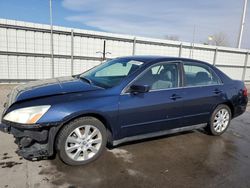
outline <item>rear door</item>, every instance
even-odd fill
[[[210,115],[213,110],[215,106],[223,101],[223,87],[222,83],[219,78],[212,69],[208,66],[204,64],[192,62],[183,62],[183,69],[184,87],[182,88],[183,102],[183,112],[184,118],[183,116],[182,126],[186,126],[208,122]]]
[[[122,129],[122,133],[123,137],[134,136],[134,135],[157,132],[158,131],[176,128],[181,126],[182,108],[182,100],[180,95],[180,91],[179,87],[181,82],[180,76],[179,63],[168,63],[164,62],[153,66],[144,71],[139,77],[128,86],[125,92],[121,94],[120,98],[119,111],[119,124]],[[146,85],[150,86],[150,91],[145,93],[140,93],[134,94],[129,92],[129,86],[132,85]]]

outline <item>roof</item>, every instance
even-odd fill
[[[122,57],[121,58],[134,60],[139,61],[141,61],[147,63],[162,61],[179,61],[177,60],[182,61],[194,61],[196,62],[208,64],[208,63],[201,61],[189,58],[172,57],[166,56],[162,56],[146,55],[138,55],[134,56],[130,56]]]

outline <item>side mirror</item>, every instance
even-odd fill
[[[134,85],[130,86],[130,93],[145,93],[149,91],[150,90],[150,86],[146,85]]]

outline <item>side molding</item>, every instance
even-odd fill
[[[166,135],[182,132],[193,130],[206,127],[208,125],[205,123],[201,124],[199,124],[191,126],[189,126],[178,128],[167,130],[151,133],[144,134],[135,136],[127,137],[118,140],[114,140],[113,142],[113,146],[116,146],[122,143],[138,140],[142,140],[148,138],[156,137]]]

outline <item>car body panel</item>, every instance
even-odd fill
[[[226,100],[224,97],[224,93],[220,93],[216,94],[214,92],[218,90],[218,91],[222,91],[222,85],[214,85],[210,86],[190,87],[185,87],[180,90],[182,90],[181,94],[183,101],[182,99],[183,118],[182,120],[183,126],[191,125],[195,124],[208,122],[211,113],[215,106],[216,106],[225,102]]]
[[[172,90],[152,91],[145,93],[133,94],[127,93],[120,96],[119,104],[119,124],[122,129],[122,134],[124,137],[137,135],[138,134],[145,134],[151,132],[159,131],[167,129],[177,128],[181,126],[182,110],[179,106],[182,106],[182,100],[172,100],[171,96],[175,94],[179,95],[180,89],[170,89]]]
[[[44,97],[59,95],[70,93],[74,93],[86,91],[90,91],[100,89],[99,87],[93,86],[90,85],[80,79],[73,77],[69,76],[71,77],[62,77],[58,78],[33,81],[26,84],[21,84],[14,88],[10,94],[8,104],[6,104],[6,107],[10,107],[13,103],[28,100]]]

